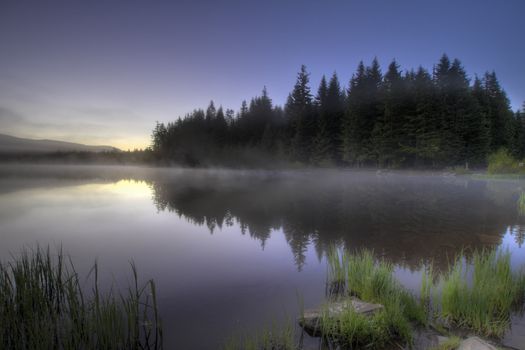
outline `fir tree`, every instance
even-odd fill
[[[302,65],[297,77],[296,83],[292,92],[289,97],[286,107],[286,112],[291,123],[293,134],[291,148],[291,154],[293,159],[302,162],[308,162],[312,151],[312,143],[315,132],[315,121],[313,111],[312,97],[309,85],[309,75],[306,70],[306,66]]]

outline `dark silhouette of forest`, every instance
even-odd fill
[[[243,101],[239,111],[216,107],[212,101],[206,110],[197,109],[174,122],[156,124],[152,136],[152,152],[158,161],[192,166],[213,165],[262,165],[288,163],[317,166],[385,167],[392,168],[406,167],[485,166],[487,155],[501,148],[507,148],[513,156],[522,159],[525,155],[524,113],[512,111],[509,101],[494,72],[489,72],[470,81],[462,64],[458,59],[451,60],[444,54],[431,72],[421,67],[415,70],[402,71],[396,60],[392,61],[384,74],[376,58],[367,66],[361,61],[347,88],[342,87],[336,72],[328,79],[323,76],[315,97],[309,84],[309,75],[304,64],[297,75],[297,79],[284,107],[274,106],[266,88],[249,102]]]

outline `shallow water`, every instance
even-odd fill
[[[297,315],[301,297],[306,308],[318,305],[324,299],[326,275],[325,251],[334,243],[352,249],[368,248],[396,264],[396,274],[403,284],[417,292],[419,285],[421,264],[432,260],[438,268],[446,268],[449,258],[462,250],[498,246],[512,250],[514,266],[525,264],[525,216],[519,212],[517,201],[525,183],[517,181],[484,180],[427,173],[347,171],[306,171],[284,172],[209,170],[154,169],[131,167],[0,165],[0,259],[5,260],[26,246],[43,245],[62,246],[82,271],[86,272],[96,258],[105,273],[104,283],[125,285],[130,278],[129,259],[135,260],[142,278],[156,280],[167,349],[216,349],[230,336],[244,332],[250,332]],[[506,344],[525,350],[525,321],[515,316],[513,327],[505,339]]]

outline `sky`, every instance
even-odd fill
[[[125,150],[149,146],[151,133],[156,121],[165,122],[173,121],[196,108],[205,108],[210,100],[223,107],[238,110],[242,100],[258,96],[265,85],[274,103],[282,105],[293,86],[301,64],[305,64],[311,75],[311,85],[314,93],[323,74],[330,76],[335,70],[346,87],[360,60],[368,63],[377,56],[384,71],[391,60],[396,59],[403,69],[416,68],[420,65],[430,70],[444,52],[462,61],[470,77],[495,70],[515,110],[525,101],[525,1],[521,0],[361,0],[258,0],[225,1],[209,0],[178,1],[144,0],[0,0],[0,132],[21,137],[54,139],[96,145],[112,145]]]

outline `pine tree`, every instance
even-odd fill
[[[490,126],[487,114],[483,106],[486,104],[486,96],[482,82],[476,75],[471,91],[472,96],[475,104],[474,107],[475,109],[471,116],[471,122],[469,125],[469,134],[471,135],[470,152],[470,159],[466,160],[476,165],[483,165],[486,161],[486,157],[489,152],[491,139],[490,130]]]
[[[316,106],[318,109],[318,113],[322,115],[325,111],[327,105],[327,101],[328,89],[326,79],[324,75],[323,75],[320,82],[317,95],[315,99]]]
[[[333,165],[333,161],[331,157],[331,146],[327,126],[327,122],[325,118],[322,118],[319,123],[318,132],[314,140],[311,161],[313,165],[322,166],[329,166]]]
[[[441,126],[437,108],[436,107],[436,90],[430,74],[424,68],[419,67],[413,78],[411,86],[411,94],[413,102],[413,109],[412,116],[409,123],[405,127],[409,141],[406,149],[407,153],[413,156],[414,165],[418,166],[427,165],[435,166],[436,160],[441,152],[441,132],[440,130]]]
[[[286,112],[290,121],[293,134],[291,146],[291,155],[293,159],[304,163],[308,162],[312,151],[312,143],[315,132],[315,123],[313,112],[312,96],[310,92],[309,81],[309,75],[306,70],[306,66],[302,65],[300,71],[297,76],[297,80],[293,90],[289,97],[286,107]]]
[[[348,105],[343,124],[343,143],[342,147],[343,161],[354,165],[361,166],[375,159],[371,144],[371,136],[376,122],[382,113],[382,109],[380,95],[380,89],[382,78],[380,67],[377,59],[374,59],[370,67],[365,68],[362,61],[359,63],[357,71],[352,78],[348,92]]]
[[[340,151],[341,147],[341,138],[342,122],[344,114],[345,104],[345,97],[343,92],[341,89],[337,74],[334,72],[329,82],[326,99],[326,106],[324,109],[326,126],[330,145],[331,159],[337,163],[341,163],[341,155]]]
[[[515,114],[513,120],[514,125],[513,130],[514,132],[510,147],[511,149],[511,153],[515,158],[519,159],[523,159],[525,155],[525,136],[524,119],[525,115],[518,110]]]
[[[328,88],[324,74],[321,80],[316,98],[317,126],[317,131],[313,143],[311,159],[312,164],[316,165],[332,163],[332,155],[330,137],[328,130],[328,121],[329,115],[327,99],[328,97]]]
[[[372,139],[375,155],[378,160],[380,166],[391,166],[398,165],[403,161],[402,152],[402,143],[405,112],[406,108],[404,98],[405,90],[404,81],[399,70],[399,66],[395,60],[390,63],[382,85],[382,97],[384,101],[384,111],[377,120],[373,130]]]
[[[510,107],[510,103],[505,93],[502,89],[496,76],[495,71],[491,73],[487,72],[484,77],[484,83],[487,101],[484,107],[490,124],[491,139],[490,150],[495,151],[502,147],[509,147],[509,141],[512,137],[512,113]]]
[[[358,65],[356,73],[352,76],[347,93],[347,107],[342,124],[342,143],[341,147],[342,161],[350,165],[357,165],[359,156],[361,152],[361,142],[362,136],[360,132],[362,123],[361,110],[361,102],[365,95],[364,88],[366,76],[365,75],[365,67],[363,61],[360,61]]]

